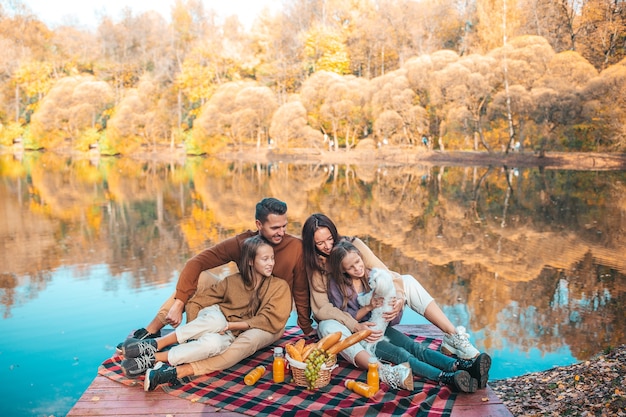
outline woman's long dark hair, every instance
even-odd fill
[[[350,242],[346,240],[341,240],[335,244],[329,255],[328,262],[330,269],[328,284],[331,280],[336,283],[342,295],[343,301],[341,309],[345,310],[347,306],[348,300],[353,296],[354,290],[352,279],[348,274],[344,272],[341,264],[344,258],[350,253],[356,253],[362,260],[362,256],[359,250]],[[367,270],[366,274],[360,278],[365,291],[370,291]]]
[[[260,304],[260,298],[259,293],[266,277],[262,277],[257,289],[255,292],[254,272],[254,268],[253,264],[259,248],[264,245],[271,247],[271,245],[259,235],[255,235],[245,240],[242,247],[242,255],[238,263],[239,270],[246,289],[250,289],[252,292],[252,299],[248,310],[245,314],[245,316],[255,316]]]
[[[337,228],[330,218],[323,214],[319,213],[314,213],[307,218],[303,225],[302,231],[303,253],[303,259],[307,275],[310,283],[313,273],[320,270],[318,262],[318,257],[320,253],[317,249],[315,243],[314,235],[317,230],[323,227],[327,228],[331,234],[335,244],[341,239],[338,233]],[[316,289],[319,291],[323,291],[327,289]]]

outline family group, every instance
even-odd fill
[[[341,331],[342,339],[362,330],[371,329],[370,337],[340,352],[342,357],[357,367],[366,370],[372,356],[378,360],[380,379],[392,388],[412,390],[414,375],[447,385],[455,391],[471,393],[486,387],[492,358],[473,347],[463,327],[453,325],[432,297],[415,277],[390,271],[363,241],[356,237],[341,236],[329,216],[319,213],[309,216],[303,224],[301,238],[287,233],[287,204],[275,198],[265,198],[256,204],[255,218],[256,230],[249,230],[221,242],[189,259],[180,273],[174,294],[163,304],[154,318],[147,326],[134,331],[130,337],[117,346],[123,358],[121,365],[123,373],[132,379],[145,374],[144,389],[148,391],[181,378],[225,370],[280,339],[295,304],[297,323],[306,338],[322,337]],[[405,305],[422,315],[444,333],[441,350],[427,348],[393,327],[400,322]],[[218,280],[209,270],[235,261],[239,272]],[[383,296],[373,291],[373,287],[382,286],[385,279],[392,288],[392,297]],[[161,336],[161,330],[169,324],[175,330]]]

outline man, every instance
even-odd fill
[[[193,296],[196,292],[200,295],[203,287],[212,285],[216,278],[211,274],[203,271],[237,261],[241,258],[243,241],[258,233],[273,246],[275,257],[274,275],[285,280],[289,285],[298,316],[298,324],[305,335],[314,334],[311,318],[308,282],[302,259],[302,243],[300,238],[286,233],[287,219],[287,204],[275,198],[265,198],[256,205],[255,215],[257,231],[249,230],[207,249],[188,260],[180,274],[174,295],[163,304],[156,316],[147,327],[134,331],[133,338],[138,339],[157,338],[160,334],[160,330],[167,324],[177,327],[182,321],[183,310],[185,310],[188,322],[195,318],[202,306],[194,302]],[[204,360],[174,367],[164,366],[147,372],[155,385],[192,375],[200,375],[229,368],[260,349],[273,343],[282,336],[283,330],[273,334],[259,329],[252,329],[242,332],[224,353]]]

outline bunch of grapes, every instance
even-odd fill
[[[307,357],[305,361],[306,367],[304,371],[304,374],[307,381],[309,389],[313,389],[318,378],[320,370],[322,366],[326,361],[328,357],[327,353],[323,350],[319,349],[314,349]]]

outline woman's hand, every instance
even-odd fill
[[[391,311],[383,313],[383,319],[388,322],[390,322],[397,318],[402,311],[404,307],[404,299],[394,297],[390,302],[392,309]]]
[[[378,340],[383,336],[383,332],[380,330],[375,330],[370,327],[375,326],[375,323],[371,322],[364,322],[358,323],[354,326],[353,333],[356,333],[360,331],[368,329],[373,330],[369,337],[364,340],[372,344]]]

